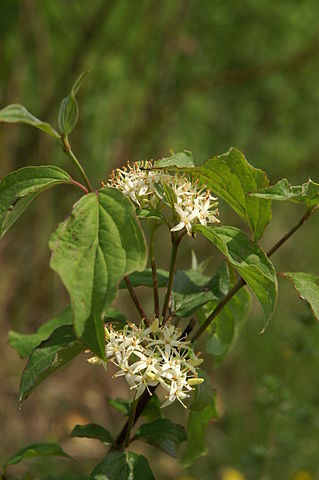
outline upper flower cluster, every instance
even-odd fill
[[[204,225],[208,223],[219,223],[218,217],[217,198],[211,195],[211,191],[204,187],[200,187],[198,181],[192,181],[180,174],[173,175],[161,170],[152,170],[153,165],[152,162],[136,162],[120,169],[113,170],[107,186],[118,188],[138,206],[146,208],[148,207],[155,208],[161,204],[162,200],[162,196],[158,193],[157,185],[166,185],[171,188],[173,195],[173,200],[174,218],[178,223],[170,229],[174,231],[182,230],[185,226],[188,235],[192,235],[192,226],[199,222]]]
[[[159,385],[166,391],[166,400],[161,407],[168,406],[177,399],[185,408],[183,400],[188,397],[194,385],[202,383],[203,379],[198,377],[196,367],[203,361],[196,356],[188,342],[180,338],[181,330],[170,324],[160,326],[159,321],[156,317],[151,326],[146,328],[143,324],[139,327],[133,324],[129,324],[121,331],[117,331],[112,328],[106,330],[106,345],[105,350],[107,359],[119,368],[114,377],[124,376],[131,389],[136,390],[136,399],[151,386]],[[102,362],[106,368],[106,363],[93,356],[88,361],[94,364]]]

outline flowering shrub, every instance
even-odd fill
[[[137,440],[147,442],[176,458],[180,443],[186,442],[182,455],[182,463],[187,466],[206,453],[205,430],[210,420],[217,417],[215,392],[205,371],[205,355],[212,355],[219,363],[230,350],[249,313],[251,293],[259,301],[265,317],[265,330],[274,312],[278,292],[277,273],[270,258],[319,208],[319,184],[310,180],[301,186],[293,186],[285,179],[270,187],[266,173],[251,166],[239,150],[232,148],[225,154],[213,157],[200,166],[195,166],[190,152],[173,153],[161,160],[135,163],[114,171],[100,189],[94,190],[83,167],[71,149],[68,137],[76,125],[78,114],[76,95],[84,75],[75,82],[69,96],[62,101],[58,119],[59,133],[50,125],[36,118],[21,105],[15,104],[0,110],[0,122],[29,124],[54,138],[79,171],[83,184],[60,168],[52,165],[27,166],[7,175],[0,181],[0,237],[4,235],[38,194],[58,184],[69,184],[81,190],[82,196],[74,206],[71,214],[52,235],[49,244],[52,253],[50,266],[59,275],[69,294],[71,305],[31,336],[10,332],[9,343],[22,357],[29,357],[20,382],[20,405],[46,379],[58,369],[86,351],[89,364],[107,366],[110,362],[115,368],[114,378],[124,377],[128,384],[130,401],[126,401],[128,419],[115,437],[100,424],[76,425],[70,435],[98,439],[110,447],[104,459],[85,478],[94,480],[113,479],[154,479],[147,459],[131,450],[131,443]],[[296,202],[305,206],[305,210],[300,220],[265,253],[259,243],[272,214],[273,200]],[[192,269],[184,271],[177,269],[178,249],[184,237],[189,236],[195,242],[200,234],[225,257],[212,277],[205,274],[206,262],[199,264],[193,254]],[[301,298],[309,303],[315,316],[319,314],[319,276],[314,274],[299,272],[280,272],[280,277],[292,282]],[[6,469],[27,457],[53,455],[68,457],[60,445],[53,443],[37,443],[23,448],[4,463],[2,479],[11,478]],[[171,259],[168,271],[158,269],[155,250],[157,230],[162,226],[166,228],[171,242]],[[119,289],[126,289],[139,314],[139,322],[134,323],[112,307]],[[250,229],[250,236],[237,227],[227,226],[223,213],[217,212],[218,198],[226,202]],[[174,423],[162,415],[175,400],[185,408],[188,418],[185,426]],[[135,290],[142,285],[150,288],[154,306],[146,312]],[[155,418],[134,428],[151,400],[155,407]],[[199,353],[199,341],[204,353],[202,358]],[[115,408],[119,401],[111,400]],[[159,292],[164,289],[163,301]],[[148,231],[148,242],[143,231]]]

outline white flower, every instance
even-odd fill
[[[149,387],[160,385],[167,393],[165,402],[162,407],[169,405],[177,400],[185,407],[184,400],[189,396],[189,392],[193,389],[193,385],[200,383],[203,379],[198,379],[196,367],[201,361],[194,353],[189,342],[181,337],[181,330],[170,324],[160,325],[159,319],[155,318],[149,327],[145,327],[142,322],[140,328],[133,324],[129,324],[121,331],[113,330],[112,326],[105,331],[106,344],[105,349],[107,359],[115,365],[118,369],[113,378],[124,377],[137,398],[146,390],[151,394]],[[93,357],[87,361],[92,364],[107,363],[100,361],[97,357]]]
[[[109,180],[106,186],[118,188],[138,206],[143,208],[159,208],[167,206],[163,199],[156,189],[156,185],[160,184],[169,186],[176,198],[172,209],[174,218],[179,222],[171,228],[171,231],[179,231],[185,228],[188,235],[192,236],[193,226],[197,223],[204,225],[211,223],[219,223],[218,217],[217,198],[212,196],[210,190],[199,186],[198,180],[194,181],[180,174],[171,175],[163,170],[151,170],[154,166],[152,162],[137,162],[132,164],[128,163],[127,166],[113,171]]]

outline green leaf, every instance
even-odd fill
[[[226,201],[244,221],[248,224],[254,235],[256,241],[260,239],[267,225],[271,219],[271,202],[252,197],[247,194],[268,187],[269,181],[266,175],[262,170],[252,167],[247,161],[242,152],[232,147],[227,153],[213,157],[200,166],[191,168],[180,168],[176,167],[176,169],[189,174],[194,178],[198,178],[200,183]]]
[[[133,287],[144,286],[151,287],[152,289],[153,285],[152,270],[150,269],[146,269],[140,272],[135,272],[129,275],[128,277]],[[159,288],[167,286],[168,277],[170,273],[162,269],[157,269],[157,273],[158,285]],[[127,288],[126,284],[124,280],[121,280],[119,288],[123,289]]]
[[[176,153],[172,152],[170,156],[157,161],[155,162],[156,167],[168,167],[172,166],[181,167],[194,167],[192,152],[188,151],[185,150],[184,152],[180,152]]]
[[[34,349],[44,340],[48,338],[54,330],[61,326],[66,325],[72,324],[72,312],[70,306],[65,310],[61,314],[40,326],[37,331],[33,334],[21,334],[14,331],[10,331],[9,334],[8,342],[12,348],[14,348],[19,354],[22,359],[30,355]]]
[[[59,129],[62,134],[67,136],[68,134],[72,132],[76,125],[78,121],[79,115],[79,109],[77,101],[74,95],[70,94],[62,100],[59,112],[58,119],[58,123]]]
[[[74,358],[80,353],[85,350],[85,345],[74,336],[72,325],[66,325],[58,328],[51,334],[49,338],[41,343],[31,354],[28,362],[22,374],[20,385],[19,400],[20,404],[26,399],[39,384],[59,368],[63,366]]]
[[[144,209],[137,208],[136,211],[137,216],[142,219],[149,219],[158,220],[162,222],[165,222],[165,218],[158,210],[154,210],[143,208]]]
[[[63,450],[61,446],[55,443],[36,443],[28,445],[20,450],[6,461],[4,465],[4,470],[10,465],[18,464],[23,460],[27,458],[49,456],[59,456],[71,459],[71,457]]]
[[[63,135],[67,136],[68,134],[72,132],[78,121],[79,114],[79,110],[78,103],[75,97],[82,83],[82,82],[88,71],[87,69],[86,71],[82,72],[75,82],[71,90],[71,92],[67,97],[62,100],[59,112],[58,119],[58,123],[59,129]]]
[[[76,425],[70,434],[71,437],[92,438],[97,439],[106,444],[113,444],[114,440],[111,435],[103,426],[97,424],[91,423],[93,424],[81,425]]]
[[[174,204],[177,203],[177,199],[176,195],[174,191],[168,184],[160,182],[156,183],[155,184],[155,191],[158,197],[171,208],[174,209]]]
[[[38,194],[50,187],[60,184],[70,184],[72,180],[69,174],[57,167],[48,165],[49,166],[35,166],[25,167],[10,173],[0,181],[0,239],[16,221],[25,209]]]
[[[284,273],[280,273],[280,276],[289,280],[293,282],[294,286],[298,293],[301,299],[308,302],[314,315],[317,320],[319,320],[319,275],[315,274],[299,272],[286,272]]]
[[[205,382],[199,386],[205,389],[206,394],[194,398],[195,403],[191,407],[187,428],[187,447],[182,459],[182,462],[185,467],[192,465],[199,457],[207,453],[205,434],[207,426],[211,419],[218,417],[216,406],[216,391],[208,395],[206,391],[207,385],[204,387]],[[203,409],[198,407],[202,405],[206,405]]]
[[[154,480],[154,477],[152,473],[147,460],[144,456],[136,454],[137,453],[126,451],[115,451],[117,452],[112,452],[99,464],[95,467],[90,476],[90,480]]]
[[[127,321],[125,315],[121,312],[111,307],[110,306],[105,313],[104,320],[104,324],[112,324],[112,328],[115,330],[122,330],[127,323]]]
[[[154,446],[162,450],[166,453],[176,458],[177,454],[176,449],[177,444],[185,441],[187,437],[186,432],[183,426],[172,423],[168,418],[159,418],[152,422],[143,424],[139,427],[135,434],[134,438],[141,440]]]
[[[51,238],[49,245],[52,251],[51,266],[60,276],[70,295],[74,317],[75,332],[101,358],[105,357],[105,342],[102,315],[104,310],[108,308],[115,297],[119,281],[126,275],[134,271],[143,271],[147,261],[147,254],[144,236],[136,218],[134,208],[131,203],[120,191],[113,188],[102,188],[98,194],[93,193],[83,196],[76,204],[70,217],[60,225]]]
[[[241,289],[227,304],[216,318],[211,329],[208,330],[209,335],[205,351],[210,354],[217,356],[219,357],[215,359],[215,365],[219,365],[227,353],[231,350],[235,343],[241,330],[247,319],[250,310],[251,300],[249,293],[246,289]],[[205,318],[207,318],[218,303],[214,302],[207,306]]]
[[[227,263],[224,263],[218,272],[211,278],[201,273],[197,270],[179,271],[181,270],[176,271],[173,284],[173,296],[174,314],[179,317],[186,317],[191,315],[199,310],[203,306],[214,300],[221,300],[228,291],[229,281],[229,271]]]
[[[235,268],[245,281],[257,298],[262,306],[265,316],[265,329],[273,313],[276,304],[278,288],[276,272],[272,263],[258,245],[253,242],[240,230],[234,227],[216,227],[196,225],[193,231],[200,232],[218,248]]]
[[[205,371],[198,369],[198,376],[204,379],[204,382],[196,386],[193,397],[191,406],[191,410],[195,410],[196,411],[201,410],[205,408],[211,404],[214,400],[214,391],[212,390],[211,383],[209,377]]]
[[[226,201],[249,226],[253,232],[255,240],[259,240],[271,218],[271,202],[263,201],[259,199],[248,196],[247,194],[265,187],[269,186],[269,181],[266,175],[262,170],[252,167],[247,161],[243,153],[233,147],[228,152],[222,155],[216,156],[204,163],[199,169],[199,177],[201,182]]]
[[[142,414],[143,418],[149,422],[151,422],[157,419],[162,417],[162,412],[161,405],[159,399],[155,393],[154,392],[152,396],[150,399],[143,410]]]
[[[131,402],[125,399],[117,398],[113,399],[109,397],[107,397],[107,400],[110,405],[114,408],[122,413],[126,416],[128,416],[129,415]]]
[[[213,291],[208,286],[210,279],[209,277],[202,274],[195,270],[189,270],[187,271],[176,271],[173,283],[173,308],[175,316],[184,317],[189,316],[209,301],[218,299]]]
[[[291,185],[286,178],[281,180],[274,185],[270,186],[266,188],[260,189],[256,192],[250,193],[251,196],[259,198],[268,200],[272,200],[285,201],[290,200],[297,203],[302,203],[309,207],[314,206],[319,204],[319,184],[314,182],[310,179],[305,183],[301,185],[295,186]]]
[[[87,69],[81,73],[74,83],[72,88],[71,90],[71,94],[74,96],[76,96],[82,84],[84,79],[88,73],[89,70]]]
[[[214,322],[216,330],[214,334],[209,337],[207,343],[205,351],[209,353],[220,357],[214,361],[217,366],[230,351],[234,345],[247,319],[250,310],[251,300],[250,296],[247,290],[241,289],[227,304],[216,318]],[[223,351],[217,353],[216,348],[218,343]]]
[[[60,135],[47,123],[40,120],[30,113],[23,105],[17,104],[12,104],[0,110],[0,122],[9,123],[23,123],[34,127],[41,130],[56,139],[60,139]]]

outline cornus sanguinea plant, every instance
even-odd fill
[[[113,171],[99,189],[95,190],[84,168],[71,149],[69,135],[76,125],[79,113],[76,96],[84,75],[81,75],[61,105],[58,120],[58,130],[38,119],[19,104],[10,105],[0,110],[0,122],[28,124],[51,136],[60,146],[78,170],[79,179],[75,179],[66,171],[54,165],[26,166],[5,176],[0,183],[0,237],[4,235],[38,194],[58,184],[73,185],[81,195],[68,218],[61,223],[50,238],[49,247],[52,253],[50,266],[60,277],[70,297],[70,304],[31,336],[9,332],[9,343],[22,357],[29,357],[20,382],[20,406],[39,385],[59,368],[74,360],[104,366],[100,371],[111,392],[115,381],[127,386],[127,399],[110,399],[110,405],[128,415],[118,432],[110,432],[96,423],[75,426],[70,436],[96,438],[109,445],[104,458],[85,478],[94,480],[111,479],[154,479],[147,458],[134,452],[134,441],[146,442],[175,457],[179,455],[186,467],[207,451],[204,442],[206,425],[217,416],[215,392],[205,360],[209,354],[217,367],[231,349],[240,329],[244,328],[249,311],[251,294],[257,298],[265,318],[264,331],[274,312],[278,293],[277,272],[270,258],[319,208],[319,184],[309,180],[302,185],[293,186],[285,179],[270,187],[266,173],[249,164],[242,153],[234,148],[195,167],[191,152],[172,153],[163,159],[131,163]],[[262,236],[271,219],[273,200],[291,201],[305,207],[300,220],[265,253],[262,246]],[[294,272],[291,264],[278,277],[292,282],[300,297],[309,303],[314,314],[318,316],[319,276],[313,273]],[[27,457],[51,455],[68,456],[58,443],[36,443],[21,449],[3,465],[3,479],[9,478],[6,469]],[[195,252],[199,235],[206,238],[205,253],[217,248],[223,257],[215,256],[214,274],[206,274],[207,258],[198,264]],[[218,213],[218,198],[227,203],[247,226],[250,234],[228,224],[223,209]],[[128,318],[113,305],[119,289],[125,289],[134,307]],[[191,269],[177,269],[180,243],[187,238],[192,257]],[[162,416],[180,405],[186,418],[184,427]],[[171,252],[168,270],[158,269],[158,249]],[[144,306],[140,301],[138,289],[142,285],[151,292]],[[152,417],[144,420],[147,411],[152,411]]]

